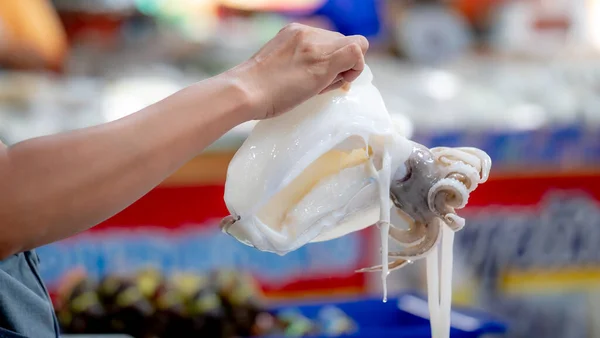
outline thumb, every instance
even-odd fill
[[[321,91],[319,94],[323,94],[329,92],[343,87],[345,83],[346,82],[342,79],[335,81],[330,85]]]

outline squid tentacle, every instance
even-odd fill
[[[399,269],[409,264],[409,261],[402,259],[398,259],[388,264],[388,271],[394,271]],[[377,265],[379,266],[375,266],[367,268],[356,270],[357,273],[362,273],[377,272],[381,271],[382,267],[382,265]]]
[[[468,191],[471,192],[476,189],[480,180],[480,174],[476,168],[470,165],[463,162],[457,162],[445,167],[444,171],[448,172],[445,178],[452,178],[457,180],[464,184]]]
[[[423,257],[427,255],[439,242],[442,228],[441,227],[443,223],[440,219],[436,219],[426,226],[426,234],[424,239],[419,245],[411,247],[404,248],[403,250],[396,252],[389,252],[388,255],[389,257],[406,259],[407,260],[415,260]]]
[[[450,165],[456,162],[461,162],[475,168],[479,175],[479,184],[485,183],[488,179],[491,168],[491,159],[488,154],[481,150],[476,148],[466,147],[455,148],[438,147],[434,148],[429,149],[437,158],[441,162]]]
[[[396,212],[408,225],[408,229],[403,229],[399,228],[392,224],[390,226],[389,236],[394,240],[405,247],[410,247],[418,245],[424,241],[427,234],[425,225],[414,221],[406,214],[402,211],[396,208]]]
[[[426,231],[424,225],[418,225],[410,227],[408,230],[403,229],[399,229],[392,226],[390,228],[389,237],[405,247],[414,247],[419,245],[425,241],[426,237]]]
[[[422,242],[415,246],[406,248],[399,252],[389,252],[388,257],[399,258],[387,264],[389,271],[397,270],[405,266],[414,260],[416,260],[425,256],[439,243],[440,238],[442,221],[439,220],[434,221],[425,228],[427,230]],[[375,266],[356,270],[360,273],[371,272],[378,272],[382,270],[382,265]]]
[[[229,233],[229,231],[230,227],[234,225],[236,222],[240,220],[240,216],[236,216],[230,215],[225,217],[220,221],[219,226],[224,233]]]
[[[459,209],[465,206],[468,200],[469,194],[468,188],[458,180],[450,178],[446,178],[437,182],[430,190],[428,196],[429,209],[445,220],[447,224],[452,230],[456,231],[460,230],[464,225],[464,220],[456,215],[455,209]]]

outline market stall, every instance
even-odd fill
[[[425,4],[402,4],[392,1],[297,1],[285,3],[278,1],[182,1],[168,5],[163,1],[63,1],[54,1],[70,41],[71,55],[60,72],[5,70],[0,74],[0,138],[9,145],[34,137],[96,125],[126,116],[179,90],[245,60],[287,22],[299,21],[349,34],[366,34],[372,45],[367,61],[390,114],[404,121],[404,133],[425,146],[472,146],[488,152],[494,164],[489,181],[472,195],[464,212],[468,225],[456,235],[453,328],[452,337],[475,337],[507,331],[506,337],[600,337],[598,325],[598,243],[600,188],[600,64],[598,49],[599,2],[481,1],[429,1]],[[228,164],[255,124],[249,123],[235,128],[133,205],[87,232],[39,249],[42,278],[48,286],[64,331],[73,334],[127,333],[133,337],[252,336],[275,334],[287,336],[330,335],[429,337],[424,264],[413,264],[389,277],[391,302],[380,303],[381,285],[379,275],[354,273],[358,269],[379,263],[380,240],[374,227],[332,241],[307,245],[283,257],[249,248],[221,232],[217,224],[228,212],[222,199]]]

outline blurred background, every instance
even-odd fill
[[[107,122],[132,113],[192,83],[217,74],[247,59],[289,21],[367,36],[372,46],[367,59],[390,113],[406,116],[413,139],[428,146],[475,146],[487,151],[495,162],[490,181],[473,194],[465,214],[468,226],[456,235],[453,303],[465,312],[453,314],[453,337],[477,337],[486,332],[505,337],[600,337],[600,9],[600,0],[97,0],[0,0],[0,137],[7,145],[35,137]],[[227,164],[252,127],[252,123],[234,129],[137,203],[89,232],[40,249],[42,276],[50,288],[64,333],[126,333],[135,337],[227,337],[277,334],[289,336],[359,334],[365,337],[428,337],[424,264],[418,262],[388,277],[394,301],[382,304],[379,275],[355,274],[354,270],[377,263],[380,244],[372,228],[326,243],[312,244],[284,257],[258,252],[220,233],[217,223],[227,213],[222,197]]]

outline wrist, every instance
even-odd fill
[[[262,86],[258,84],[259,79],[255,65],[248,61],[222,74],[231,84],[241,101],[242,105],[239,110],[241,120],[239,123],[260,119],[263,114],[260,113],[264,110],[265,95]]]

